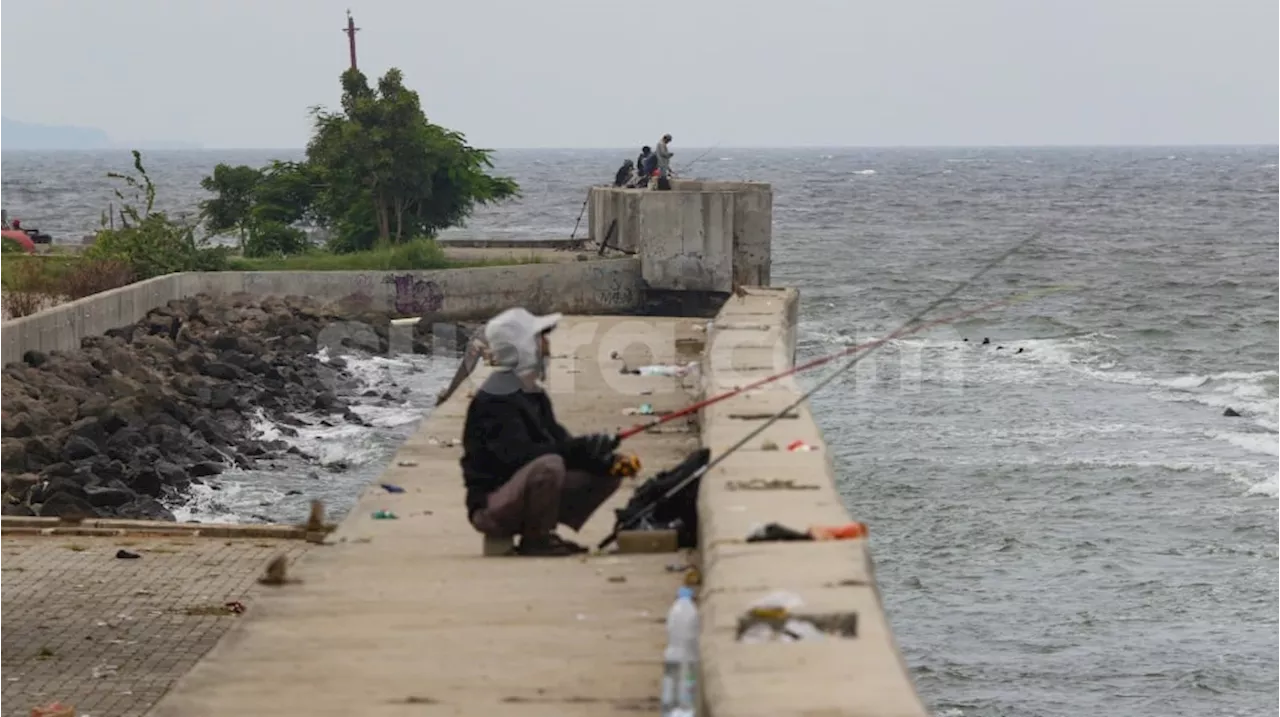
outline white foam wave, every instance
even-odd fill
[[[1280,473],[1272,476],[1268,479],[1254,484],[1247,490],[1247,494],[1274,497],[1280,496]]]
[[[865,169],[861,170],[857,170],[851,173],[857,175],[869,176],[877,174],[876,170],[872,169]]]
[[[168,505],[178,519],[208,522],[243,522],[264,516],[279,520],[282,514],[305,512],[307,496],[332,490],[331,497],[345,494],[347,484],[362,485],[394,446],[387,434],[400,434],[428,413],[434,392],[454,367],[425,357],[365,357],[344,355],[345,370],[359,387],[357,393],[370,390],[408,400],[403,404],[374,397],[355,396],[350,409],[368,425],[355,424],[338,417],[307,413],[292,415],[302,425],[276,424],[260,409],[250,417],[250,437],[265,441],[281,441],[311,456],[322,466],[344,466],[343,470],[316,484],[317,472],[299,467],[287,472],[230,470],[211,480],[208,485],[195,485],[184,501]],[[321,363],[331,363],[334,357],[325,348],[315,354]]]
[[[283,492],[266,487],[251,488],[244,483],[234,479],[234,473],[225,473],[220,477],[216,487],[211,484],[193,484],[185,501],[172,503],[167,506],[179,522],[228,523],[243,523],[246,505],[254,505],[264,502],[273,502],[283,496]]]

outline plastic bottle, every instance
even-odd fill
[[[693,590],[686,586],[679,589],[676,600],[670,609],[667,618],[668,643],[664,653],[664,671],[662,683],[661,708],[663,717],[692,717],[696,714],[698,694],[697,684],[698,672],[698,639],[700,623],[697,607],[692,600]]]

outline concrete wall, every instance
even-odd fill
[[[0,327],[0,344],[2,348],[3,364],[19,361],[28,350],[35,350],[43,352],[78,349],[83,337],[103,334],[110,329],[140,321],[150,310],[182,297],[182,275],[175,274],[151,279],[50,308],[28,316],[6,321]]]
[[[753,182],[721,182],[675,179],[669,192],[606,187],[592,187],[588,200],[590,238],[600,244],[607,236],[609,246],[639,254],[645,261],[643,277],[652,288],[678,290],[729,291],[733,285],[766,286],[771,282],[772,190],[770,184]],[[729,256],[728,275],[726,279],[721,254]]]
[[[703,699],[711,717],[742,715],[836,715],[889,716],[927,715],[898,651],[881,604],[866,540],[746,543],[744,539],[755,526],[773,521],[802,531],[812,525],[840,525],[851,520],[836,489],[830,454],[806,402],[789,418],[781,418],[705,476],[699,493],[703,622],[701,644]],[[794,366],[797,292],[787,289],[751,289],[746,299],[730,298],[716,318],[704,359],[703,381],[708,394],[720,393]],[[792,612],[798,616],[856,616],[856,635],[786,643],[747,644],[737,641],[738,620],[753,602],[777,590],[797,594],[805,604]],[[794,380],[786,379],[706,408],[702,415],[702,441],[716,457],[762,423],[764,418],[794,403],[802,392]],[[792,479],[792,488],[742,489],[738,481]],[[797,438],[819,448],[812,452],[788,452],[785,447]],[[875,516],[853,516],[867,521],[874,539]],[[762,449],[770,441],[780,450]]]
[[[426,271],[359,272],[334,271],[318,272],[224,272],[186,275],[184,289],[187,295],[202,293],[221,295],[242,291],[262,295],[306,295],[329,301],[341,302],[353,310],[387,311],[406,316],[436,315],[443,320],[485,319],[510,306],[523,306],[534,312],[556,311],[579,314],[627,313],[642,304],[640,264],[635,258],[599,261],[533,264]]]
[[[341,303],[352,311],[368,310],[387,311],[407,316],[434,314],[441,320],[483,320],[510,306],[522,305],[534,312],[558,311],[575,314],[616,314],[632,312],[643,304],[643,285],[637,258],[600,261],[532,264],[432,271],[376,272],[222,272],[171,274],[109,291],[2,323],[0,334],[4,364],[19,361],[27,350],[51,351],[79,349],[81,339],[141,320],[149,311],[176,299],[206,293],[217,296],[240,292],[259,294],[304,295]]]
[[[597,243],[603,243],[607,236],[609,246],[628,252],[637,253],[639,244],[639,230],[640,202],[647,190],[621,189],[607,187],[593,187],[589,190],[588,203],[588,237]],[[615,223],[613,235],[609,234],[610,226]]]

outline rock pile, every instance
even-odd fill
[[[250,439],[250,422],[259,410],[275,422],[298,424],[289,414],[301,412],[328,414],[330,419],[364,423],[345,400],[357,387],[340,358],[323,363],[314,356],[321,346],[381,353],[388,349],[391,323],[383,312],[346,317],[310,298],[237,295],[218,300],[204,295],[171,302],[136,324],[84,339],[80,350],[46,355],[33,351],[2,370],[3,514],[174,519],[159,499],[180,493],[233,465],[252,470],[258,462],[300,452],[283,442]],[[414,337],[414,350],[431,351],[430,336]]]

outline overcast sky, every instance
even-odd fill
[[[195,141],[212,148],[283,148],[304,146],[309,134],[308,106],[338,102],[338,76],[347,62],[345,11],[350,6],[358,24],[359,68],[372,75],[400,66],[433,121],[464,132],[474,144],[491,147],[629,147],[667,131],[683,146],[827,146],[1276,143],[1278,122],[1277,0],[497,0],[5,0],[1,19],[3,114],[16,120],[99,127],[118,141]]]

